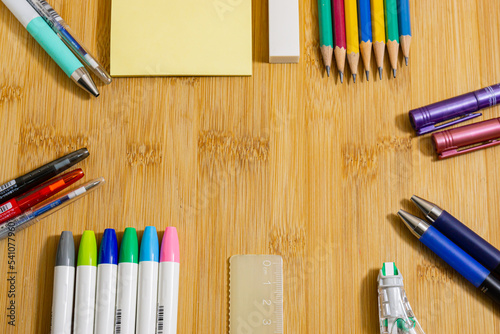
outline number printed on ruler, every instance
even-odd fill
[[[264,260],[262,263],[262,272],[264,278],[262,284],[271,288],[271,298],[262,298],[262,307],[268,311],[262,315],[267,316],[262,321],[262,326],[269,326],[273,325],[275,327],[274,332],[281,334],[283,331],[282,315],[283,305],[283,295],[282,272],[282,267],[280,262],[272,263],[271,260]]]
[[[157,334],[163,334],[164,332],[164,306],[158,306],[157,319]]]
[[[2,185],[0,185],[0,192],[5,190],[15,185],[17,181],[13,180],[11,181],[10,181]]]
[[[0,213],[2,213],[9,210],[13,207],[11,203],[9,201],[8,203],[4,204],[6,205],[0,206]]]

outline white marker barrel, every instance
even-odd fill
[[[177,331],[178,295],[179,289],[179,268],[180,266],[178,262],[160,262],[159,267],[158,298],[157,321],[157,334],[175,334]]]
[[[56,266],[54,270],[54,282],[52,308],[52,317],[51,334],[71,334],[72,326],[73,303],[75,272],[75,267],[69,266]]]
[[[137,292],[138,263],[122,262],[118,266],[117,293],[115,319],[115,334],[135,334],[135,329],[136,312]]]
[[[96,302],[95,317],[94,334],[114,334],[115,316],[115,304],[116,298],[117,276],[117,271],[118,269],[116,264],[99,264],[97,271],[97,289]]]
[[[74,334],[86,334],[93,333],[94,325],[94,312],[96,288],[96,266],[79,265],[76,270],[76,284],[75,303],[74,326]]]
[[[137,314],[136,333],[143,334],[154,334],[156,327],[157,290],[158,282],[158,261],[141,261],[139,264],[139,274],[138,293]]]

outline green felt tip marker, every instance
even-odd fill
[[[95,235],[93,231],[85,231],[82,236],[80,243],[77,260],[75,301],[73,334],[78,334],[93,333],[96,286],[97,262],[97,245]]]
[[[121,244],[118,265],[117,292],[115,319],[115,333],[128,334],[134,334],[136,327],[136,313],[137,295],[139,254],[138,239],[136,229],[130,227],[125,229]]]

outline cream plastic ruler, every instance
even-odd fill
[[[229,334],[283,334],[283,262],[281,256],[273,255],[235,255],[230,258],[230,317]]]

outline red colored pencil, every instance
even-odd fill
[[[334,38],[334,52],[337,66],[340,76],[341,81],[343,84],[343,77],[346,59],[346,51],[347,47],[346,34],[345,19],[344,4],[344,0],[332,0],[332,6]]]

